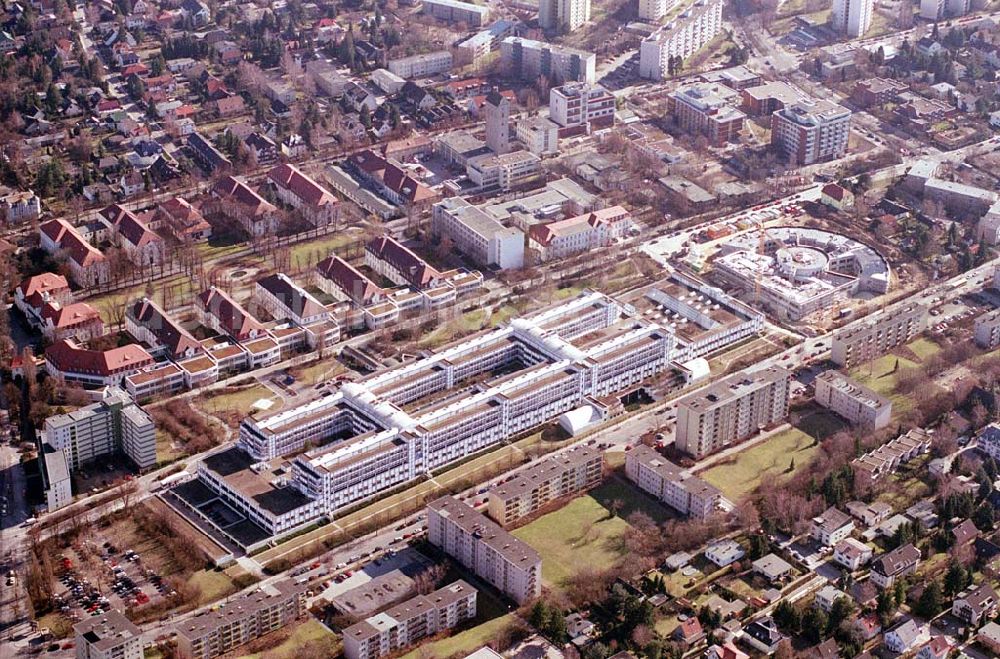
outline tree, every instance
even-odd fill
[[[968,584],[970,580],[970,576],[967,570],[958,561],[952,560],[946,573],[944,580],[944,592],[951,597],[953,597],[963,590]]]
[[[942,601],[943,597],[941,585],[936,579],[929,582],[925,587],[919,598],[914,611],[920,616],[928,620],[934,618],[942,609]]]
[[[802,634],[813,644],[817,644],[822,641],[828,622],[826,614],[817,607],[813,606],[807,608],[801,619]]]

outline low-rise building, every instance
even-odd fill
[[[142,631],[118,610],[114,609],[100,615],[91,617],[73,626],[77,659],[142,659],[143,655]]]
[[[603,476],[603,452],[587,446],[578,446],[572,449],[534,463],[530,468],[515,475],[513,479],[490,489],[488,495],[488,515],[502,526],[508,527],[523,518],[534,513],[552,501],[587,490],[601,483]]]
[[[335,197],[310,177],[291,164],[282,164],[270,170],[266,176],[272,183],[279,199],[299,211],[307,221],[316,227],[323,227],[335,222],[338,214],[339,206]]]
[[[913,544],[908,543],[890,551],[876,558],[872,564],[871,573],[871,581],[881,589],[891,588],[896,580],[915,572],[921,557],[920,551]]]
[[[453,59],[450,51],[442,50],[387,61],[386,67],[390,72],[404,79],[433,76],[439,73],[450,71],[453,65]]]
[[[180,656],[186,659],[210,659],[227,653],[255,639],[280,629],[307,614],[306,597],[307,585],[294,584],[290,581],[281,581],[271,585],[266,585],[250,593],[227,601],[225,606],[176,624],[175,628]]]
[[[793,569],[791,565],[780,557],[772,553],[770,553],[752,562],[752,568],[754,573],[763,577],[768,581],[772,583],[779,583],[783,581],[792,573]]]
[[[994,618],[997,612],[998,604],[997,594],[988,582],[962,592],[954,599],[951,610],[953,615],[976,629],[985,621]]]
[[[93,287],[107,283],[110,278],[110,263],[104,254],[83,237],[77,229],[63,219],[54,219],[39,225],[40,244],[43,250],[50,253],[61,252],[66,253],[71,276],[75,283],[82,287]]]
[[[182,359],[192,357],[202,351],[202,346],[189,331],[163,311],[156,302],[144,296],[127,308],[125,314],[125,330],[138,341],[148,346],[152,355],[165,355],[172,359]]]
[[[613,125],[616,102],[615,96],[602,86],[583,83],[570,83],[551,88],[549,99],[549,119],[564,128],[585,127],[588,133],[595,128],[603,128]]]
[[[816,593],[814,600],[814,605],[818,608],[826,613],[830,613],[833,608],[836,601],[849,596],[847,594],[832,585],[827,584]]]
[[[891,420],[892,404],[890,400],[859,384],[844,374],[834,370],[827,370],[815,378],[815,399],[818,404],[835,412],[849,421],[865,430],[876,430],[887,426]]]
[[[846,537],[834,546],[833,558],[835,562],[853,572],[857,570],[871,560],[874,551],[867,545],[851,537]]]
[[[850,516],[835,507],[830,507],[821,515],[812,519],[811,537],[826,546],[831,547],[836,545],[851,535],[854,529],[854,524]]]
[[[745,117],[744,113],[734,107],[740,96],[739,92],[722,85],[701,82],[682,86],[668,97],[668,108],[680,127],[687,132],[704,135],[712,146],[720,147],[731,141],[735,140],[742,129]]]
[[[344,653],[346,659],[375,659],[395,653],[426,637],[436,635],[451,629],[475,617],[477,609],[477,591],[462,579],[426,595],[418,595],[381,613],[367,618],[345,629],[343,633]]]
[[[516,269],[524,266],[524,234],[517,229],[505,226],[478,207],[471,204],[461,197],[449,197],[434,205],[432,213],[431,231],[433,235],[446,237],[452,241],[456,249],[483,267],[495,267],[501,269]]]
[[[631,215],[623,206],[613,206],[548,224],[538,224],[531,226],[528,232],[529,246],[538,252],[540,260],[545,261],[562,258],[585,251],[607,246],[627,236],[633,225]]]
[[[681,513],[703,519],[718,509],[723,496],[718,489],[668,461],[653,448],[640,444],[626,454],[626,473],[629,479],[640,488]]]
[[[300,326],[306,326],[316,323],[330,320],[330,311],[311,294],[282,273],[277,273],[257,280],[254,291],[254,300],[276,320],[281,321],[289,320]]]
[[[219,201],[215,205],[220,213],[226,217],[239,223],[250,236],[255,237],[273,236],[276,232],[279,222],[278,209],[259,195],[242,180],[232,176],[226,176],[218,181],[212,188],[211,194]]]
[[[707,547],[704,553],[706,559],[710,561],[719,567],[725,567],[743,558],[746,554],[744,549],[737,541],[730,539],[726,539],[713,542]]]
[[[111,385],[120,385],[125,377],[153,365],[155,361],[153,357],[139,345],[129,345],[102,351],[82,348],[73,339],[64,339],[53,344],[46,349],[45,354],[46,373],[60,381],[79,384],[86,387],[103,387]]]

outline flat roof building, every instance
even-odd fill
[[[1000,310],[995,309],[980,315],[976,318],[974,328],[974,338],[977,345],[986,350],[993,350],[1000,346]]]
[[[908,343],[914,339],[925,329],[927,317],[927,307],[917,302],[906,303],[887,311],[875,313],[835,333],[832,340],[832,361],[839,366],[849,368],[876,358],[890,351],[894,347]]]
[[[723,0],[700,0],[683,15],[669,22],[655,33],[643,40],[640,47],[639,75],[643,78],[658,80],[670,77],[672,73],[671,60],[677,57],[685,59],[702,48],[716,36],[722,28]]]
[[[437,236],[446,236],[453,242],[457,250],[468,256],[482,267],[495,267],[499,269],[517,269],[523,267],[525,236],[520,230],[505,226],[477,207],[460,197],[449,197],[434,205],[432,213],[431,232]]]
[[[745,374],[738,373],[715,383],[705,389],[682,398],[677,404],[677,419],[676,444],[677,448],[698,459],[746,439],[767,427],[785,419],[788,415],[790,372],[778,367],[770,367],[763,370]]]
[[[703,519],[717,510],[722,499],[722,494],[718,489],[687,471],[669,461],[654,449],[648,446],[639,444],[626,454],[626,474],[630,480],[643,490],[682,514]]]
[[[450,495],[431,502],[427,508],[428,539],[430,543],[439,548],[519,604],[525,603],[541,594],[541,558],[535,550],[506,531],[496,523]]]
[[[456,0],[421,0],[422,13],[444,21],[452,23],[464,23],[470,27],[477,28],[486,24],[489,19],[489,7]]]
[[[587,446],[578,446],[557,455],[545,458],[534,463],[530,468],[515,475],[513,479],[490,489],[488,493],[488,515],[502,526],[507,527],[534,513],[552,501],[587,490],[601,483],[603,476],[603,452]]]
[[[528,80],[535,80],[538,76],[551,77],[560,83],[571,81],[594,83],[596,78],[596,57],[594,53],[510,35],[501,42],[501,68],[510,75]]]
[[[798,102],[775,111],[772,115],[772,134],[771,143],[779,147],[789,160],[799,165],[809,165],[842,157],[847,153],[852,113],[849,109],[825,99],[816,99]]]
[[[77,659],[142,659],[143,655],[142,631],[118,610],[111,610],[98,616],[94,616],[74,625],[76,653]]]
[[[865,430],[876,430],[887,426],[891,420],[892,404],[890,400],[859,384],[845,375],[834,370],[827,370],[815,378],[815,399],[818,404],[835,412],[849,421]]]

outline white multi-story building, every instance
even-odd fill
[[[70,468],[75,470],[104,456],[122,452],[142,470],[156,465],[155,426],[151,418],[120,389],[108,387],[101,401],[68,413],[50,416],[44,421],[44,441],[65,454]]]
[[[501,68],[509,75],[530,81],[534,80],[541,76],[561,83],[571,81],[594,83],[596,76],[596,55],[593,53],[510,35],[501,42]]]
[[[849,515],[834,507],[830,507],[822,514],[812,519],[812,523],[810,533],[812,538],[826,546],[833,547],[849,536],[855,528],[853,520]]]
[[[590,0],[539,0],[539,24],[541,28],[550,32],[569,33],[574,31],[590,20],[591,6]]]
[[[892,404],[890,400],[863,386],[838,371],[828,370],[817,376],[815,380],[815,399],[818,404],[835,412],[849,421],[865,430],[876,430],[887,426],[891,420]]]
[[[722,499],[722,494],[718,489],[667,460],[654,449],[640,444],[626,454],[626,473],[629,479],[641,489],[654,496],[682,514],[704,519],[717,510]]]
[[[541,592],[541,558],[535,550],[468,505],[450,496],[446,496],[429,504],[427,510],[428,541],[437,547],[519,604],[527,602],[539,596]]]
[[[738,373],[715,383],[706,389],[684,397],[677,403],[677,427],[675,444],[677,448],[698,459],[748,438],[759,431],[784,419],[788,415],[790,373],[782,368],[771,367],[748,374]]]
[[[840,367],[849,368],[876,358],[888,352],[893,348],[911,341],[925,329],[927,316],[927,307],[919,303],[913,302],[895,308],[889,311],[873,314],[862,321],[839,331],[832,338],[831,360]]]
[[[538,510],[550,502],[588,489],[600,484],[603,478],[603,452],[587,446],[578,446],[559,454],[536,462],[531,468],[519,473],[511,480],[490,488],[488,495],[488,515],[502,526],[507,527]]]
[[[40,457],[41,474],[43,479],[43,490],[45,494],[47,512],[52,512],[72,503],[72,484],[69,466],[65,454],[46,443],[41,446]]]
[[[533,225],[528,232],[529,246],[537,251],[541,260],[545,261],[562,258],[581,252],[608,246],[626,236],[633,226],[630,213],[623,206],[612,206],[582,215],[551,223]]]
[[[521,150],[495,155],[486,154],[467,160],[466,172],[469,179],[480,191],[493,190],[508,191],[537,177],[541,170],[541,160],[537,155],[525,150]]]
[[[431,231],[434,236],[446,236],[453,242],[456,249],[472,259],[478,264],[487,268],[516,269],[524,266],[524,233],[514,228],[506,227],[479,208],[471,204],[462,197],[449,197],[434,205],[432,214]]]
[[[993,350],[1000,346],[1000,310],[992,310],[981,315],[976,318],[974,328],[974,339],[977,345],[986,350]]]
[[[92,617],[74,625],[76,659],[142,659],[143,655],[142,631],[119,611],[114,609],[100,615]]]
[[[932,21],[936,21],[944,16],[945,0],[921,0],[920,5],[920,17]]]
[[[441,633],[475,617],[477,609],[477,591],[462,579],[426,595],[418,595],[381,613],[367,618],[343,630],[344,656],[348,659],[378,659],[410,646],[423,638]]]
[[[452,70],[453,58],[450,51],[442,50],[402,58],[388,61],[386,67],[390,72],[402,78],[407,79],[432,76]]]
[[[616,97],[601,85],[582,83],[570,83],[550,89],[549,104],[549,119],[564,128],[581,126],[598,127],[611,126],[614,122],[614,115],[616,107]]]
[[[41,212],[41,203],[37,195],[31,190],[25,191],[0,191],[0,219],[9,224],[21,223],[38,217]]]
[[[831,17],[831,23],[834,30],[851,38],[857,38],[863,36],[871,26],[874,0],[834,0]]]
[[[421,4],[422,12],[444,21],[452,23],[464,23],[469,27],[476,28],[481,27],[488,22],[490,11],[488,6],[474,4],[457,0],[422,0]]]
[[[642,41],[640,49],[639,75],[644,78],[656,80],[667,78],[671,67],[670,63],[672,58],[685,59],[702,48],[718,34],[722,27],[723,0],[699,0],[685,16],[679,17]]]
[[[772,117],[772,132],[771,143],[779,147],[790,161],[798,165],[807,165],[843,157],[847,151],[851,125],[852,113],[849,109],[825,99],[817,99],[810,101],[801,101],[775,111]]]
[[[515,126],[515,134],[518,141],[531,153],[540,157],[559,153],[559,126],[548,118],[537,116],[520,117]]]
[[[669,9],[675,4],[675,0],[639,0],[638,9],[638,16],[640,20],[656,24],[664,17]]]
[[[675,342],[670,332],[635,315],[633,311],[600,294],[588,292],[564,304],[479,335],[440,352],[358,382],[343,384],[338,392],[263,419],[248,417],[241,425],[236,455],[211,456],[202,463],[202,479],[229,503],[269,533],[290,531],[313,516],[332,513],[472,454],[579,407],[661,373],[670,367]],[[301,451],[307,444],[318,447],[298,454],[278,485],[261,475],[287,454]],[[477,389],[459,397],[451,396],[471,378],[477,378]],[[282,490],[273,500],[289,500],[278,507],[260,492]],[[506,374],[488,377],[498,370]]]

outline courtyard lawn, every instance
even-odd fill
[[[939,344],[927,338],[919,338],[906,346],[922,361],[925,361],[939,352],[941,348]]]
[[[721,490],[726,497],[735,502],[757,488],[764,478],[784,479],[790,476],[789,466],[793,460],[796,469],[800,469],[810,462],[819,448],[815,443],[814,438],[795,428],[791,428],[775,435],[759,444],[735,455],[733,461],[717,465],[698,475],[703,479]]]
[[[622,507],[619,513],[620,517],[627,519],[633,512],[640,512],[647,515],[658,524],[674,517],[666,507],[656,502],[653,498],[638,490],[628,483],[617,478],[610,478],[601,485],[590,492],[590,497],[596,500],[603,507],[610,510],[613,501],[621,502]]]
[[[292,246],[289,253],[290,262],[293,267],[307,267],[307,262],[311,261],[311,265],[325,258],[334,252],[359,239],[363,235],[359,233],[353,234],[337,232],[318,239],[299,243]]]
[[[336,656],[335,650],[340,647],[340,638],[315,618],[309,617],[305,622],[295,627],[290,636],[279,645],[264,652],[247,655],[236,655],[248,659],[260,659],[265,655],[270,659],[293,659],[301,648],[307,643],[317,641],[324,642],[325,646],[331,651],[331,656]]]
[[[297,379],[311,386],[323,381],[333,378],[345,371],[345,367],[338,361],[330,356],[307,364],[290,368],[287,371]]]
[[[512,613],[488,621],[454,635],[419,647],[405,655],[401,659],[418,659],[422,657],[449,657],[457,655],[468,655],[495,638],[501,630],[509,624],[514,618],[514,614]]]
[[[606,568],[617,562],[622,556],[619,542],[629,525],[623,518],[615,516],[593,496],[588,495],[576,498],[560,509],[539,518],[529,524],[514,531],[514,535],[534,548],[541,555],[543,580],[552,587],[559,588],[583,568]]]
[[[851,370],[849,374],[854,379],[861,384],[890,399],[893,405],[893,416],[909,411],[912,407],[913,403],[910,397],[896,393],[896,373],[900,371],[918,366],[918,364],[908,359],[892,354],[888,354],[866,364],[861,365]]]
[[[186,455],[183,450],[175,446],[171,436],[158,428],[155,433],[156,443],[156,455],[158,463],[162,465],[170,463]]]
[[[213,602],[235,592],[236,588],[228,575],[224,572],[212,570],[199,570],[191,575],[187,580],[188,584],[197,587],[200,592],[196,605],[201,606]]]
[[[226,391],[217,395],[202,395],[192,398],[196,405],[203,411],[210,414],[214,414],[218,412],[236,412],[243,415],[249,414],[255,402],[262,399],[272,400],[272,406],[263,413],[270,414],[280,409],[282,402],[271,390],[259,383],[251,386],[231,391]]]

